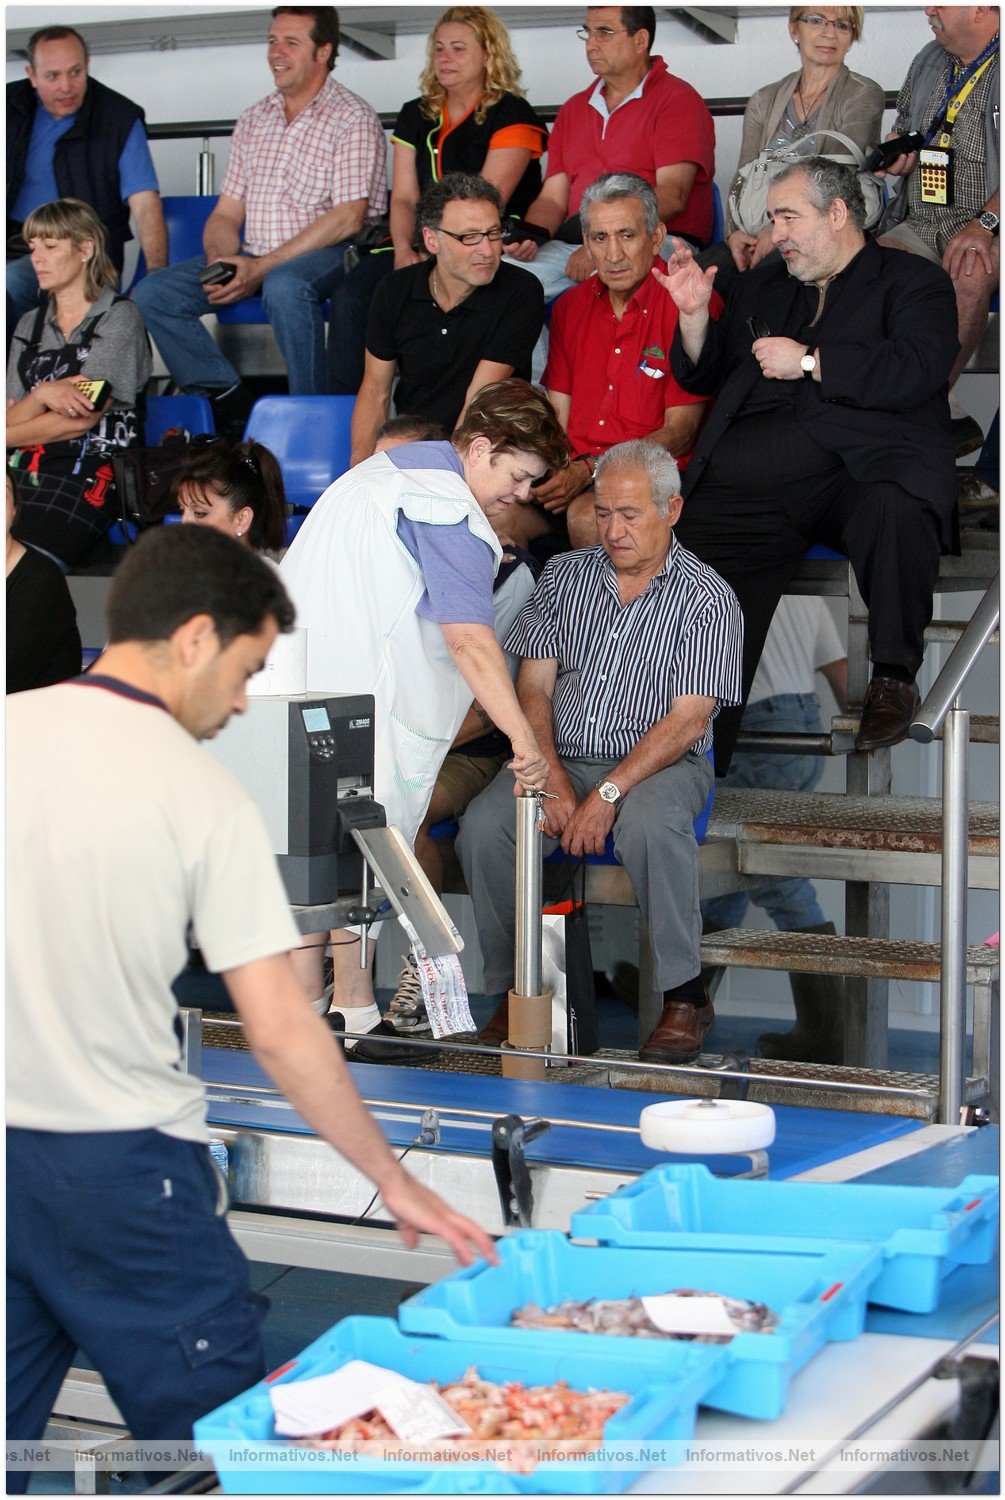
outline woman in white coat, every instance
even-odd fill
[[[529,498],[532,482],[567,461],[567,440],[553,409],[541,392],[519,379],[486,385],[477,395],[450,441],[410,444],[371,457],[336,481],[316,503],[279,568],[297,608],[298,625],[307,629],[307,686],[312,691],[373,694],[376,702],[374,791],[391,824],[411,843],[423,818],[439,768],[474,697],[513,745],[513,774],[520,784],[544,787],[548,763],[518,702],[512,680],[494,632],[492,586],[502,552],[489,520]],[[362,970],[352,933],[332,932],[334,972],[333,1010],[342,1013],[346,1032],[394,1038],[375,1005],[369,964]],[[322,995],[324,934],[305,939],[297,964],[311,995]],[[408,1053],[399,1043],[367,1040],[359,1056],[381,1061]]]

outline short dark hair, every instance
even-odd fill
[[[71,27],[63,25],[52,25],[38,30],[32,34],[27,43],[26,50],[28,61],[33,70],[35,65],[35,50],[40,43],[54,42],[72,38],[78,41],[83,51],[85,62],[89,60],[89,51],[85,38],[77,31]]]
[[[442,424],[434,420],[404,414],[387,419],[378,429],[375,435],[375,443],[389,437],[407,439],[412,442],[424,442],[445,440],[448,434]]]
[[[167,641],[182,624],[200,614],[210,615],[222,648],[239,635],[259,633],[268,617],[274,618],[281,633],[289,633],[294,627],[295,610],[275,567],[237,540],[219,531],[204,526],[164,526],[150,529],[128,552],[113,576],[105,607],[109,644]]]
[[[502,219],[503,205],[501,195],[496,187],[480,175],[461,172],[450,172],[438,181],[431,182],[420,197],[416,212],[416,224],[419,231],[425,228],[434,230],[440,227],[445,207],[452,201],[487,202],[493,204]]]
[[[640,30],[645,30],[648,36],[647,49],[647,55],[651,53],[655,38],[655,29],[656,21],[654,7],[621,7],[622,22],[628,35],[633,35]]]
[[[338,11],[333,7],[308,7],[280,5],[273,9],[271,13],[272,20],[283,13],[312,18],[311,40],[316,48],[329,44],[332,49],[327,60],[327,67],[329,71],[334,69],[339,47],[340,33]]]

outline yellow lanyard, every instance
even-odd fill
[[[944,125],[948,125],[948,130],[943,128],[938,137],[932,144],[941,149],[948,149],[952,143],[952,130],[956,119],[980,78],[994,60],[996,53],[988,57],[966,82],[963,87],[950,101],[945,112]]]

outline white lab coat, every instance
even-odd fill
[[[386,810],[387,824],[398,827],[411,844],[424,816],[439,769],[473,699],[449,652],[440,626],[414,612],[426,587],[421,570],[395,534],[400,511],[416,522],[451,525],[465,519],[471,532],[489,545],[497,572],[502,554],[497,538],[462,477],[451,470],[398,469],[385,454],[377,454],[341,477],[319,498],[280,565],[280,574],[297,608],[297,624],[307,628],[307,686],[310,691],[374,694],[376,706],[374,792]]]

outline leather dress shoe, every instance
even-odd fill
[[[686,1001],[669,1001],[665,1003],[660,1021],[639,1051],[640,1060],[661,1063],[686,1063],[696,1061],[699,1056],[704,1038],[714,1023],[714,1008],[710,998],[706,998],[704,1005],[695,1005]]]
[[[346,1046],[346,1057],[348,1061],[372,1063],[418,1063],[427,1062],[439,1055],[439,1049],[415,1046],[402,1041],[395,1029],[382,1019],[378,1026],[374,1028],[362,1039]]]
[[[880,676],[873,678],[868,687],[859,729],[855,739],[855,751],[862,752],[896,745],[907,737],[908,729],[920,705],[920,694],[915,683],[906,683],[894,678]]]
[[[956,456],[960,458],[978,450],[983,446],[985,434],[977,421],[970,415],[965,413],[960,416],[951,418],[951,432]]]

